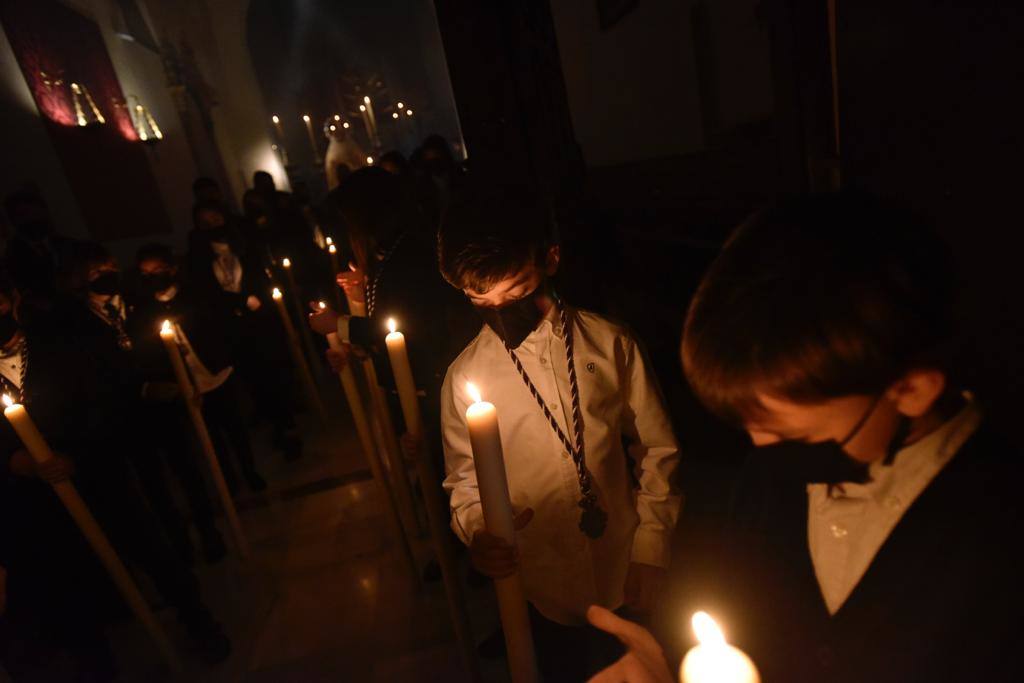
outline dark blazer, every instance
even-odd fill
[[[747,464],[737,494],[733,520],[723,537],[717,583],[700,587],[701,599],[727,623],[731,641],[748,652],[760,668],[765,683],[955,681],[1018,681],[1020,674],[1016,653],[1024,621],[1024,594],[1019,585],[1022,570],[1021,533],[1021,448],[1001,439],[983,426],[915,501],[888,538],[851,596],[833,617],[828,614],[816,580],[808,546],[806,486],[754,456]]]
[[[434,245],[420,234],[410,231],[399,242],[377,278],[374,313],[370,318],[351,318],[349,325],[349,340],[358,345],[376,350],[380,379],[384,386],[394,387],[386,352],[385,339],[388,332],[386,325],[388,318],[395,318],[401,331],[406,337],[410,360],[419,387],[436,396],[448,366],[479,330],[481,322],[463,295],[445,282],[440,274]]]
[[[214,374],[233,363],[233,359],[229,335],[224,318],[188,289],[182,289],[173,300],[165,303],[150,299],[137,303],[128,316],[128,331],[133,340],[140,370],[146,381],[175,382],[173,370],[159,334],[160,325],[164,319],[171,319],[181,326],[194,350],[207,369]]]

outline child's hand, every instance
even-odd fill
[[[588,609],[587,618],[592,625],[618,638],[627,649],[627,653],[614,664],[600,672],[590,679],[589,683],[674,683],[674,678],[668,666],[662,649],[650,632],[636,624],[621,618],[605,608],[594,605]]]
[[[481,573],[493,579],[504,578],[515,574],[518,569],[519,560],[516,548],[508,543],[503,539],[483,529],[474,534],[470,547],[470,555],[473,566]],[[518,531],[524,528],[529,523],[533,516],[532,508],[526,508],[514,517],[514,529]]]
[[[358,303],[363,303],[365,300],[365,274],[350,262],[348,271],[339,272],[336,276],[336,284],[344,290],[347,298],[352,301]]]
[[[328,307],[320,308],[318,303],[310,302],[311,312],[309,315],[309,323],[310,327],[314,332],[324,335],[337,332],[338,315]]]
[[[75,473],[75,467],[73,461],[69,458],[60,455],[54,454],[55,455],[44,463],[36,463],[35,468],[35,472],[36,476],[50,484],[55,484],[63,481],[67,481]]]

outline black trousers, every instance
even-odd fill
[[[187,530],[188,526],[172,496],[167,473],[173,473],[185,494],[193,522],[201,534],[209,534],[216,530],[214,510],[202,470],[203,465],[196,445],[192,427],[180,402],[151,402],[140,406],[137,412],[140,429],[137,433],[131,458],[145,494],[162,526],[176,547],[189,547]]]
[[[616,638],[589,625],[567,626],[550,620],[543,616],[532,604],[528,603],[531,626],[538,667],[545,683],[570,683],[585,682],[595,674],[613,663],[624,654],[624,648]]]
[[[293,394],[296,383],[292,379],[291,360],[281,325],[272,311],[262,309],[244,314],[235,321],[234,355],[237,360],[236,370],[243,385],[252,394],[257,418],[266,420],[272,425],[275,437],[279,438],[294,430],[296,426],[294,415],[296,406]]]
[[[233,455],[243,473],[255,472],[255,462],[249,432],[241,410],[242,395],[238,378],[232,373],[224,384],[214,390],[203,395],[202,411],[215,449],[218,455],[226,481],[233,488],[237,486],[238,474],[228,457],[229,453]]]

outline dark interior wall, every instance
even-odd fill
[[[887,4],[880,14],[874,3],[838,2],[839,72],[843,181],[903,198],[936,223],[954,249],[965,278],[963,309],[974,348],[966,359],[981,370],[975,382],[1012,410],[1024,385],[1024,338],[1020,274],[1022,270],[1020,196],[1024,102],[1019,91],[1024,78],[1024,14],[1019,3],[982,1],[968,3],[915,0]]]

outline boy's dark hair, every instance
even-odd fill
[[[141,246],[136,253],[136,265],[141,265],[144,261],[156,260],[169,265],[175,265],[176,262],[172,248],[167,245],[159,243],[151,243]]]
[[[954,326],[952,318],[954,284],[948,251],[937,235],[900,207],[864,194],[840,193],[792,199],[754,215],[737,229],[706,274],[690,306],[682,346],[682,361],[687,378],[701,401],[715,413],[740,423],[762,411],[758,392],[805,404],[843,395],[879,394],[908,370],[921,366],[949,371]]]
[[[75,294],[82,294],[87,292],[89,271],[96,267],[115,261],[108,249],[100,243],[91,241],[78,241],[73,244],[66,264],[59,277],[59,283],[62,287]]]
[[[551,211],[535,192],[527,188],[507,186],[483,191],[472,191],[453,201],[442,218],[438,242],[439,265],[442,275],[454,287],[483,293],[531,263],[543,264],[548,248],[554,243]]]

